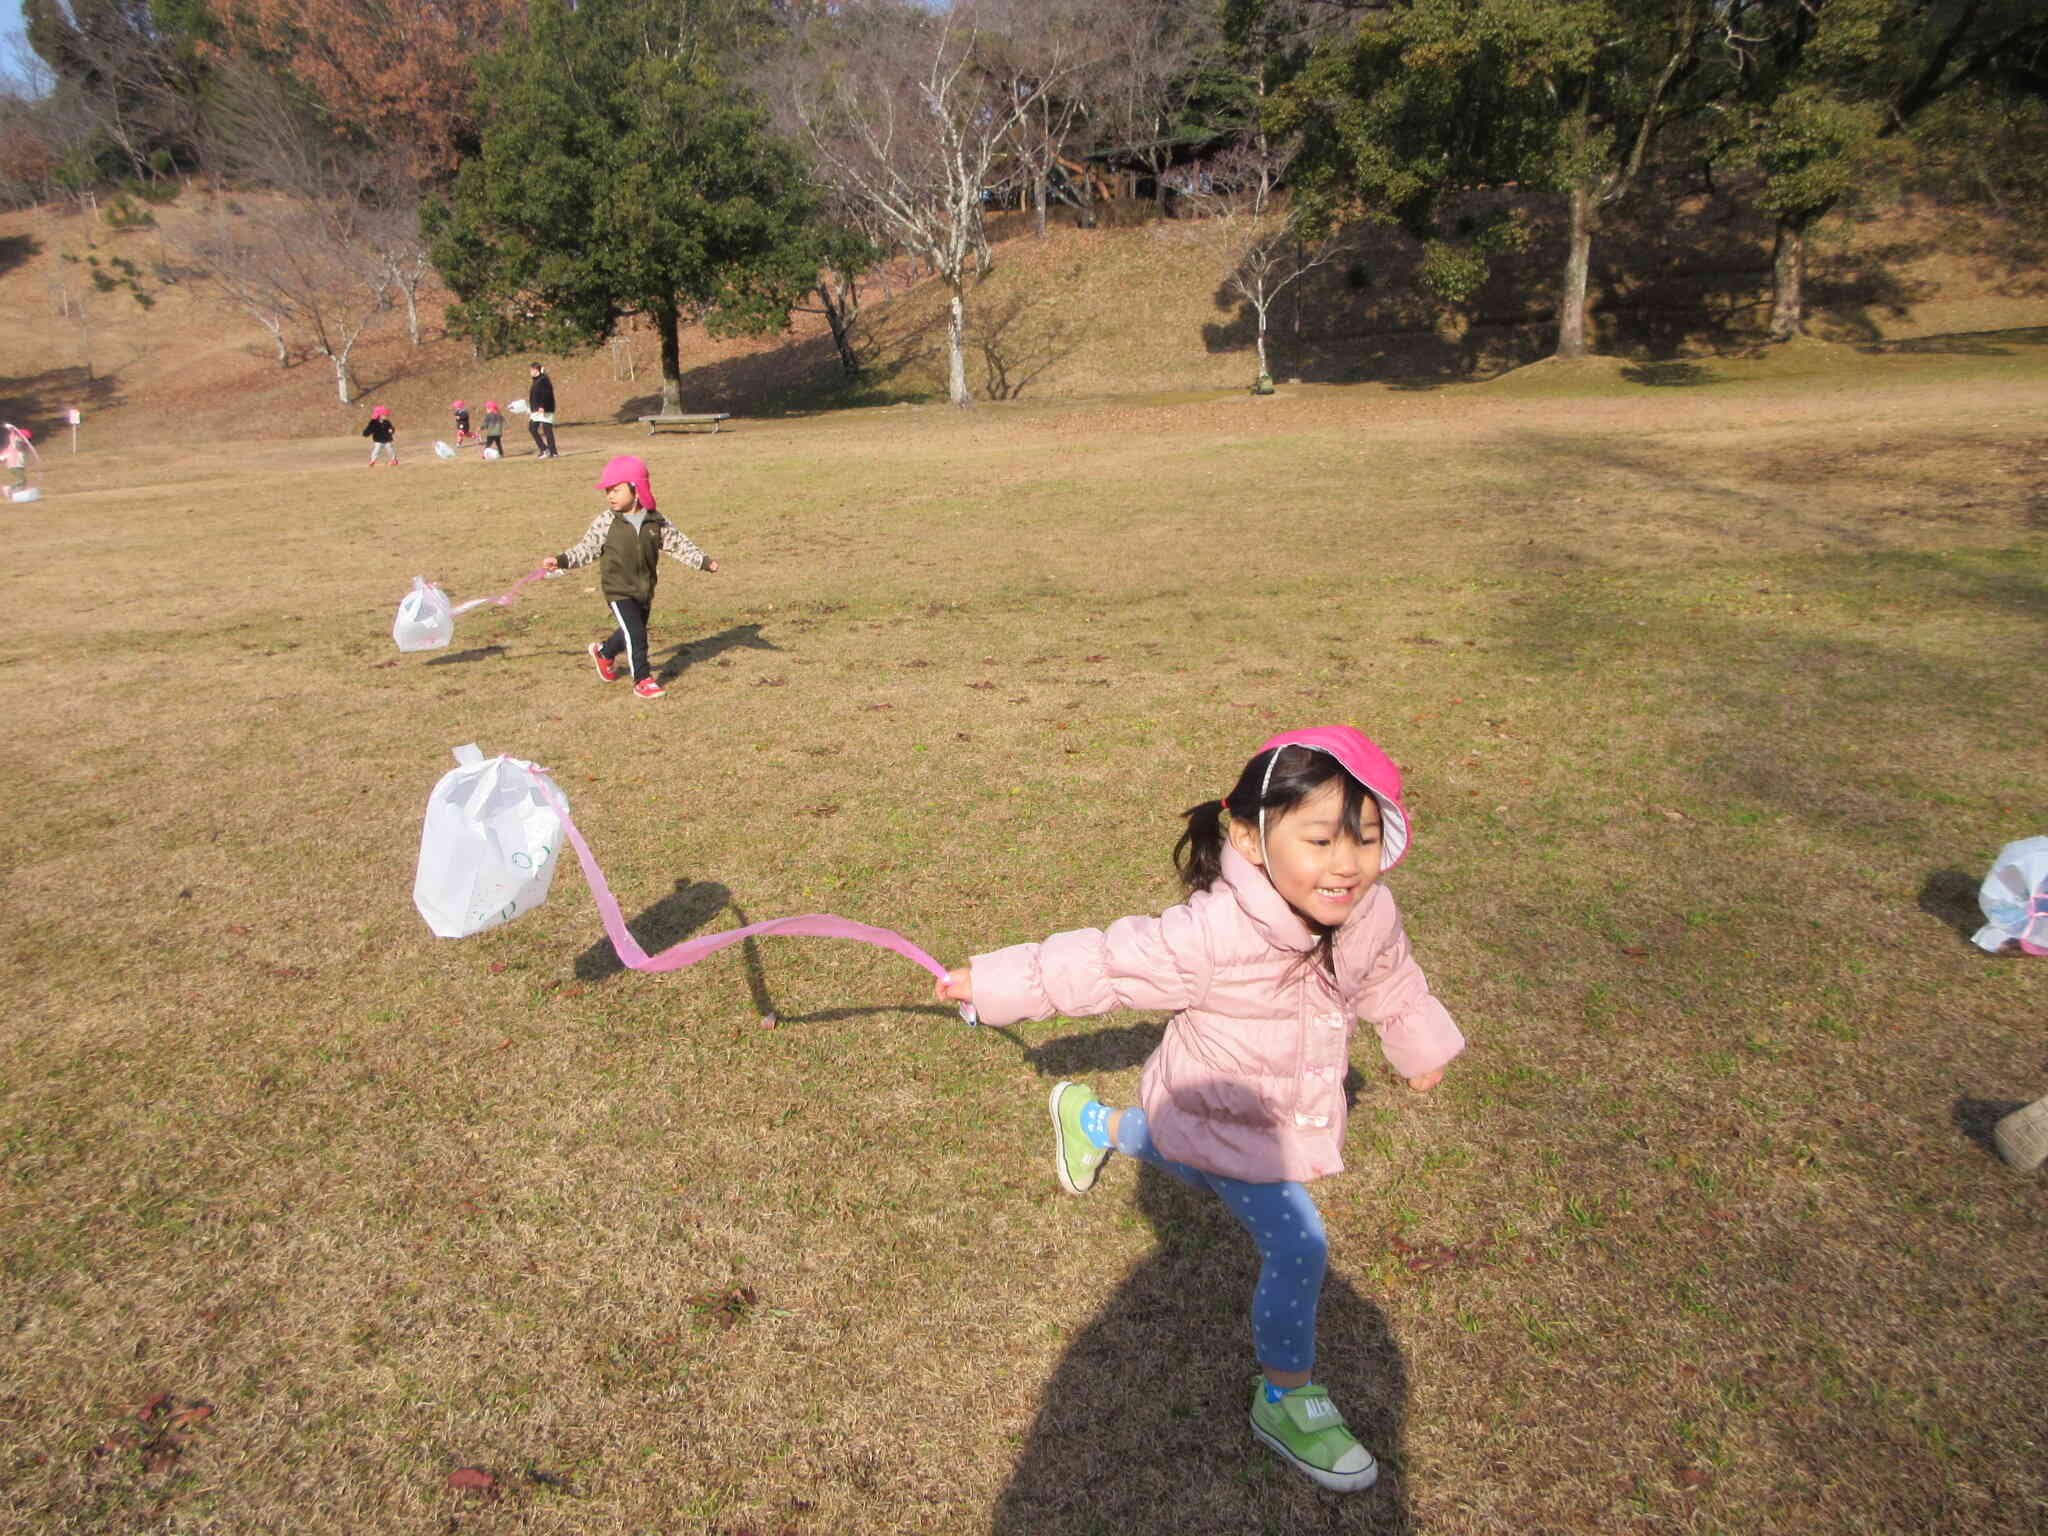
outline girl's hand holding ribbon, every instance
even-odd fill
[[[971,1006],[973,1002],[971,967],[964,966],[948,969],[945,975],[936,981],[934,987],[935,1001],[961,1003]]]

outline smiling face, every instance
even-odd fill
[[[1363,796],[1357,836],[1346,826],[1344,782],[1341,777],[1328,780],[1281,814],[1267,813],[1263,857],[1257,823],[1233,817],[1228,827],[1231,842],[1240,854],[1264,869],[1278,892],[1304,918],[1331,929],[1342,925],[1380,876],[1380,808],[1370,795]]]

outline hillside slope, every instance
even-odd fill
[[[360,396],[343,406],[326,359],[305,356],[280,369],[267,334],[194,275],[183,250],[209,205],[197,191],[141,228],[114,230],[96,215],[57,206],[0,215],[0,315],[7,346],[0,368],[0,413],[47,433],[75,406],[95,440],[133,444],[354,434],[373,404],[389,405],[415,450],[449,430],[449,400],[513,399],[524,392],[524,356],[481,361],[439,327],[445,294],[429,289],[422,345],[408,343],[401,310],[377,317],[351,358]],[[998,227],[993,271],[971,293],[969,377],[980,398],[1088,398],[1244,387],[1254,371],[1250,317],[1221,284],[1221,262],[1204,226],[1192,220],[1138,220],[1113,229]],[[1413,290],[1413,248],[1385,232],[1361,236],[1344,258],[1291,289],[1274,310],[1271,344],[1278,378],[1422,385],[1487,377],[1546,354],[1553,232],[1532,203],[1537,239],[1528,256],[1479,295],[1477,321],[1449,320]],[[1845,345],[2048,323],[2048,282],[1998,231],[1921,211],[1895,210],[1880,218],[1839,219],[1819,243],[1812,289],[1816,335]],[[1651,218],[1643,212],[1600,245],[1595,286],[1601,348],[1636,358],[1679,358],[1755,342],[1768,266],[1763,232],[1729,207],[1694,198]],[[934,398],[943,390],[943,295],[936,284],[880,274],[869,284],[868,377],[847,387],[818,317],[799,314],[788,334],[765,341],[718,341],[696,330],[685,336],[685,395],[690,408],[745,413]],[[659,390],[653,335],[634,329],[605,349],[551,363],[567,421],[625,421],[651,406]],[[90,289],[86,260],[133,262],[154,304]]]

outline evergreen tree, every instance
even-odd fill
[[[761,34],[766,12],[747,0],[582,0],[573,10],[560,0],[534,0],[525,29],[478,63],[481,149],[458,174],[453,205],[429,212],[435,263],[458,300],[450,326],[493,351],[547,338],[601,341],[627,316],[645,315],[659,331],[664,413],[681,411],[679,327],[692,318],[726,331],[767,331],[783,327],[794,299],[817,282],[818,251],[802,167],[735,83],[745,52]]]

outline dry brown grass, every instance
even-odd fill
[[[2038,661],[2048,604],[2048,356],[2019,342],[2002,354],[1726,365],[1710,389],[1539,374],[1476,390],[1296,389],[1274,399],[855,412],[688,440],[566,429],[558,464],[421,461],[367,475],[350,438],[52,456],[43,503],[10,509],[10,626],[0,647],[6,1020],[0,1027],[0,1523],[22,1531],[1896,1531],[2023,1532],[2048,1520],[2039,1406],[2045,1184],[2009,1175],[1984,1147],[1988,1116],[2043,1089],[2044,970],[1968,948],[1969,891],[2001,841],[2042,829]],[[1160,1022],[1144,1016],[968,1034],[902,961],[855,946],[771,939],[668,978],[618,972],[574,873],[542,910],[472,942],[434,941],[408,901],[422,804],[460,741],[538,759],[555,771],[650,948],[695,927],[825,908],[906,931],[944,958],[1165,904],[1176,811],[1218,788],[1268,729],[1328,718],[1359,720],[1411,771],[1420,843],[1396,882],[1423,959],[1475,1046],[1428,1100],[1394,1089],[1364,1043],[1349,1173],[1318,1188],[1334,1239],[1321,1371],[1390,1468],[1378,1492],[1336,1501],[1285,1474],[1243,1431],[1249,1252],[1212,1208],[1124,1165],[1082,1202],[1051,1181],[1039,1105],[1056,1075],[1127,1093]],[[646,448],[666,507],[728,570],[666,575],[653,627],[671,694],[649,705],[597,684],[580,656],[601,612],[580,574],[463,621],[450,654],[398,657],[387,627],[411,574],[490,592],[583,526],[602,454]],[[448,1489],[460,1467],[489,1472],[496,1496]]]

